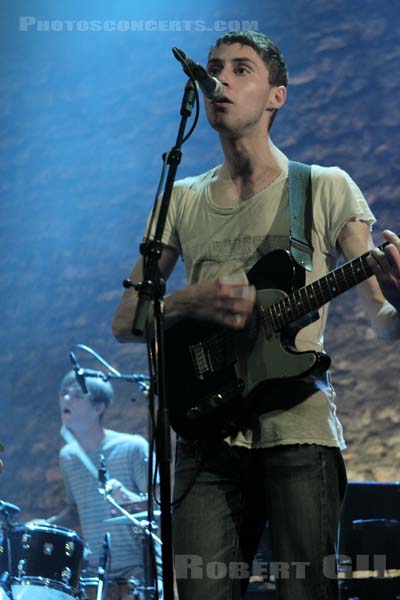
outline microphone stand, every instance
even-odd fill
[[[171,502],[171,486],[170,477],[171,449],[169,410],[165,389],[165,363],[164,318],[164,302],[165,282],[160,276],[158,265],[162,250],[162,238],[169,204],[178,167],[182,156],[181,147],[184,141],[184,133],[187,120],[191,114],[197,92],[190,79],[185,88],[180,111],[181,119],[175,145],[164,158],[169,166],[166,182],[162,198],[153,240],[146,240],[140,247],[140,251],[144,258],[143,263],[143,281],[137,284],[126,279],[123,283],[124,287],[133,287],[138,290],[138,301],[132,327],[132,331],[135,336],[143,336],[146,331],[147,316],[152,302],[155,326],[155,360],[157,379],[158,410],[157,415],[156,447],[160,468],[160,497],[162,552],[163,584],[163,600],[174,600],[173,577],[173,569],[172,530],[170,506]]]
[[[98,585],[97,589],[96,600],[103,600],[104,594],[104,581],[106,572],[106,568],[108,560],[110,547],[110,533],[106,532],[101,550],[99,563],[98,570]]]
[[[108,367],[108,371],[106,372],[100,370],[81,367],[74,352],[70,350],[70,359],[74,367],[77,378],[82,378],[84,383],[85,378],[98,378],[105,382],[113,379],[137,383],[142,390],[143,391],[148,389],[149,384],[144,382],[150,382],[150,376],[143,374],[127,374],[121,373],[115,369],[112,369],[107,363],[103,363]],[[76,346],[85,349],[90,349],[82,344]],[[87,391],[81,390],[87,393]]]
[[[87,352],[93,356],[105,367],[106,371],[81,367],[75,353],[72,349],[69,354],[75,373],[76,380],[85,395],[88,391],[86,380],[92,378],[99,379],[105,382],[113,379],[136,383],[147,398],[152,399],[150,394],[153,377],[143,374],[128,374],[122,373],[113,367],[91,348],[83,344],[75,344],[73,347]],[[155,541],[161,545],[161,540],[155,536],[142,536],[143,563],[145,571],[144,589],[148,598],[147,592],[152,593],[151,598],[158,598],[156,558],[153,554],[153,545]],[[124,514],[124,518],[129,515],[108,493],[112,490],[107,487],[108,475],[103,456],[99,454],[100,466],[97,472],[98,482],[98,490],[103,496],[107,495],[106,499],[120,512]],[[151,442],[149,441],[148,478],[147,510],[148,516],[148,521],[141,521],[143,529],[145,524],[150,531],[153,521],[152,493],[153,473],[153,450]],[[153,424],[153,409],[149,402],[149,411],[151,418],[148,423],[148,439],[152,440]],[[101,563],[105,561],[106,552],[109,548],[104,540],[99,567],[99,581],[101,572]],[[92,471],[90,466],[95,467],[89,459],[89,467],[84,460],[85,456],[80,456],[81,461]],[[128,517],[136,527],[140,527],[139,522]],[[153,558],[153,564],[149,564],[148,555],[149,551]],[[154,582],[155,586],[150,586],[150,581]],[[100,600],[101,594],[95,599]],[[135,402],[135,397],[130,400]],[[63,433],[64,439],[68,440]]]
[[[122,373],[112,366],[89,346],[82,344],[76,344],[72,347],[87,352],[93,356],[105,367],[106,371],[81,367],[75,353],[72,349],[69,354],[75,373],[76,379],[84,394],[88,393],[86,379],[94,378],[106,382],[113,379],[136,383],[147,398],[152,399],[150,394],[153,378],[144,374],[128,374]],[[142,527],[142,533],[147,528],[150,533],[153,522],[152,492],[153,472],[153,451],[151,442],[149,441],[148,478],[147,510],[148,520],[140,523],[119,505],[110,495],[111,490],[108,486],[108,475],[103,455],[99,454],[100,466],[97,472],[98,482],[98,490],[124,517],[128,517],[137,528]],[[147,554],[152,554],[152,543],[156,542],[161,545],[161,540],[155,535],[142,536],[143,561],[145,576],[144,588],[146,592],[152,593],[151,598],[158,598],[156,557],[152,556],[154,564],[150,565]],[[102,547],[98,575],[98,580],[103,579],[101,586],[103,590],[105,564],[110,545],[106,538]],[[148,429],[148,436],[151,441],[153,429],[152,419],[149,418]],[[154,419],[153,409],[149,402],[149,413]],[[94,466],[89,459],[89,471]],[[101,600],[101,590],[95,599]],[[81,461],[87,466],[83,456],[80,456]],[[152,579],[155,584],[152,588],[149,583]],[[135,397],[130,400],[135,402]]]

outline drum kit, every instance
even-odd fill
[[[88,550],[84,539],[75,531],[56,525],[37,522],[17,523],[13,521],[20,511],[19,507],[0,500],[0,515],[3,521],[0,531],[0,600],[99,600],[103,595],[97,592],[102,583],[98,577],[85,577],[85,567]],[[136,600],[146,600],[154,598],[154,589],[147,586],[147,582],[132,578],[125,585],[124,596]],[[116,523],[128,523],[129,519],[125,516],[113,518]],[[132,516],[136,522],[145,517],[145,513],[138,513]],[[154,516],[159,516],[158,510]]]
[[[71,598],[80,598],[81,589],[80,576],[83,567],[85,544],[82,538],[74,531],[54,525],[27,523],[23,524],[11,522],[12,517],[19,513],[19,508],[5,502],[0,501],[0,510],[4,520],[0,533],[0,600],[71,600]]]

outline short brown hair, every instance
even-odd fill
[[[219,37],[209,51],[208,60],[214,49],[219,47],[224,44],[230,45],[236,43],[252,47],[262,59],[268,69],[269,75],[269,84],[273,86],[283,86],[287,87],[288,83],[288,72],[285,59],[281,51],[269,37],[260,33],[252,31],[241,31],[240,30],[226,33]],[[278,111],[275,110],[272,115],[269,125],[270,129]]]
[[[94,405],[99,404],[105,404],[105,411],[109,405],[112,402],[114,393],[113,392],[113,387],[109,381],[105,381],[100,377],[86,377],[85,382],[90,402]],[[79,385],[77,381],[75,371],[72,370],[66,374],[61,382],[59,391],[60,395],[64,394],[67,388],[73,385]]]

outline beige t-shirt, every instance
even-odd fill
[[[213,201],[209,185],[216,168],[206,173],[175,182],[162,243],[177,249],[185,262],[188,285],[222,276],[246,273],[264,255],[275,249],[289,249],[288,175],[286,170],[266,188],[235,208],[220,208]],[[280,387],[274,402],[270,402],[271,396],[265,399],[266,413],[261,410],[249,427],[227,442],[237,445],[259,448],[283,444],[312,443],[345,448],[342,427],[336,415],[335,393],[328,379],[302,391],[300,387],[292,384],[285,389]],[[320,278],[336,266],[338,257],[337,238],[341,229],[349,220],[360,219],[372,226],[375,220],[360,190],[347,173],[336,167],[329,168],[312,165],[313,214],[312,239],[313,249],[313,271],[306,274],[306,284]],[[320,319],[302,329],[296,337],[296,345],[299,350],[323,351],[323,337],[329,305],[320,308]]]

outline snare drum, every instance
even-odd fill
[[[134,592],[130,581],[119,581],[109,580],[105,583],[104,600],[135,600]],[[82,596],[83,600],[96,600],[97,596],[99,581],[97,577],[89,577],[85,578],[82,578]]]
[[[82,539],[75,531],[54,525],[26,523],[28,524],[14,526],[11,532],[11,558],[12,592],[13,600],[71,600],[71,596],[76,598],[80,591],[80,581],[85,545]]]
[[[149,600],[155,597],[154,591],[146,590],[145,589],[142,581],[136,578],[131,578],[128,580],[110,579],[105,583],[104,600]],[[96,600],[97,596],[99,582],[97,577],[88,577],[86,578],[82,578],[82,600]],[[162,600],[161,584],[159,581],[159,600]]]

